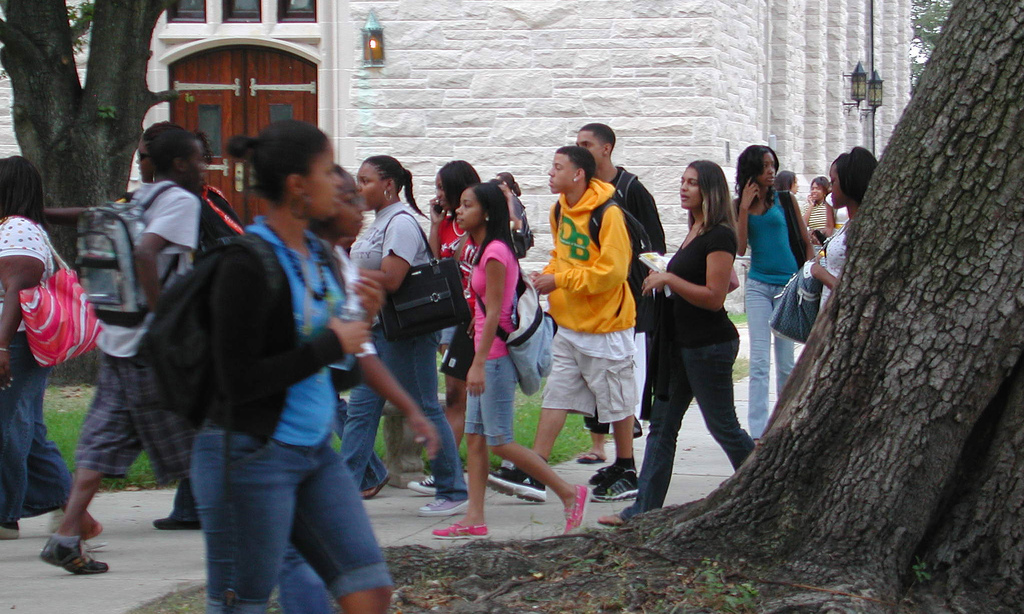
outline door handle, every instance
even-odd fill
[[[223,164],[215,165],[211,164],[206,166],[208,171],[215,171],[222,172],[223,176],[227,177],[229,173],[229,162],[224,162]]]
[[[234,188],[237,193],[242,193],[244,190],[244,163],[236,161],[234,171]]]

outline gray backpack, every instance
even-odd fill
[[[80,217],[78,227],[76,267],[88,301],[93,305],[97,318],[107,324],[133,328],[142,322],[149,310],[144,294],[139,285],[135,269],[134,254],[135,245],[146,228],[142,215],[160,195],[177,184],[167,180],[153,187],[145,199],[111,202],[87,209]],[[175,269],[172,265],[167,274]]]

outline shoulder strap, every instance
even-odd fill
[[[164,181],[159,184],[137,205],[143,209],[141,210],[147,210],[155,202],[158,197],[168,190],[174,187],[181,187],[171,181]]]
[[[621,168],[621,172],[619,175],[615,185],[616,191],[623,203],[624,203],[629,190],[637,178],[637,176]]]
[[[600,250],[600,232],[603,221],[603,217],[605,212],[609,206],[619,206],[615,199],[610,198],[590,212],[589,229],[592,243]]]
[[[383,232],[385,236],[391,222],[399,215],[406,215],[413,219],[414,222],[422,237],[427,248],[427,252],[431,255],[431,259],[433,258],[432,254],[433,254],[428,237],[413,215],[409,212],[403,209],[390,218],[385,225]]]

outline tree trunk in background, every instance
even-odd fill
[[[775,567],[780,576],[895,602],[917,578],[911,566],[933,573],[930,596],[955,604],[968,592],[975,600],[993,599],[985,608],[1015,608],[1022,598],[1024,475],[1024,379],[1020,360],[1024,336],[1024,31],[1024,4],[1011,0],[962,0],[956,4],[944,35],[890,143],[848,239],[851,255],[837,291],[824,311],[781,398],[769,430],[745,466],[707,499],[682,509],[669,534],[672,549],[705,550],[710,547]],[[811,593],[781,598],[771,609],[847,601],[833,594]],[[849,600],[860,609],[870,602]]]
[[[64,0],[8,0],[3,4],[5,20],[0,23],[0,41],[4,45],[0,58],[10,79],[13,92],[12,114],[16,136],[24,156],[33,162],[42,174],[47,207],[92,206],[117,197],[125,191],[134,150],[141,135],[143,116],[153,104],[169,99],[171,93],[150,93],[145,80],[152,32],[166,2],[162,0],[97,0],[92,3],[92,16],[82,85],[75,56],[78,24],[71,24]],[[90,382],[95,359],[85,358],[60,367],[58,377]],[[52,232],[54,243],[68,261],[73,261],[75,230],[60,227]]]

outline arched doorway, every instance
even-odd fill
[[[226,143],[232,136],[241,134],[254,135],[273,121],[290,118],[317,124],[317,65],[286,52],[260,47],[226,47],[193,55],[170,65],[170,85],[181,94],[171,105],[171,120],[190,130],[202,130],[209,135],[214,157],[208,172],[207,182],[225,193],[240,216],[247,222],[265,211],[265,202],[244,190],[251,183],[245,164],[227,157]]]

